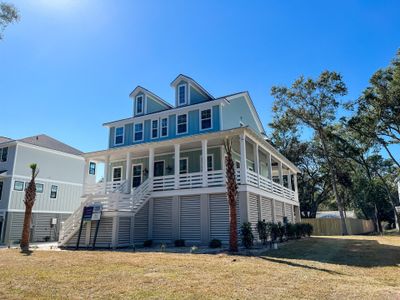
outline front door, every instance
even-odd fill
[[[154,177],[163,176],[164,176],[164,161],[158,161],[154,163]]]
[[[139,186],[142,182],[142,164],[136,164],[138,165],[133,165],[132,180],[132,188],[135,188]]]

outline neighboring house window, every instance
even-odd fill
[[[186,104],[186,85],[184,84],[178,86],[178,104],[181,105]]]
[[[143,139],[143,123],[138,123],[134,125],[134,140],[137,141],[142,141]]]
[[[168,118],[165,118],[161,119],[161,137],[166,137],[168,134]]]
[[[119,145],[124,143],[124,127],[119,127],[115,128],[115,145]]]
[[[39,193],[43,193],[43,184],[37,183],[35,183],[36,188],[36,192]],[[25,191],[28,188],[29,184],[29,182],[25,182]]]
[[[6,148],[0,148],[0,162],[4,162],[7,161],[8,149],[8,147],[4,147]]]
[[[212,154],[208,154],[210,155],[207,155],[207,171],[213,171],[214,169],[213,155]],[[202,171],[202,156],[200,156],[200,171]]]
[[[157,138],[158,136],[158,120],[152,120],[152,132],[151,134],[152,138]]]
[[[143,96],[137,96],[136,99],[136,114],[142,114],[143,112]]]
[[[177,115],[177,133],[179,134],[186,133],[187,131],[187,114]]]
[[[240,161],[236,160],[235,162],[235,166],[236,170],[240,170]]]
[[[1,182],[0,180],[0,201],[2,198],[3,184],[2,180]]]
[[[92,162],[91,162],[89,164],[89,174],[91,175],[95,175],[96,171],[96,163]]]
[[[184,174],[188,173],[188,158],[181,158],[180,161],[180,167],[179,174]]]
[[[59,187],[55,185],[51,185],[51,187],[50,198],[53,199],[57,198],[58,188]]]
[[[114,167],[113,170],[113,174],[112,181],[121,181],[122,177],[122,168],[120,167]]]
[[[201,130],[209,129],[212,128],[212,116],[211,109],[201,110]]]
[[[14,190],[17,191],[23,191],[24,189],[24,182],[22,181],[15,181],[14,184]]]

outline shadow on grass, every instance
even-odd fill
[[[343,275],[343,273],[338,272],[322,268],[315,267],[297,263],[292,262],[284,260],[273,258],[262,256],[260,258],[274,263],[278,263],[283,264],[294,267],[299,267],[311,270],[315,270],[324,272],[328,273],[332,275]]]
[[[353,266],[370,268],[374,267],[397,266],[400,264],[400,247],[396,246],[381,244],[378,241],[372,240],[337,238],[318,238],[314,237],[306,240],[302,240],[284,247],[276,251],[270,251],[265,254],[261,258],[273,261],[276,259],[296,259],[314,261],[326,263]],[[286,261],[279,261],[283,263],[290,264]]]
[[[21,249],[20,253],[25,256],[31,256],[33,252],[34,251],[30,250],[22,251]]]

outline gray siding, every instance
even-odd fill
[[[0,178],[0,182],[1,180],[3,182],[3,186],[1,198],[0,203],[0,209],[7,209],[9,201],[11,189],[11,184],[12,180],[11,177],[7,177],[5,178]]]
[[[17,160],[15,166],[14,174],[21,176],[31,177],[31,173],[29,165],[33,163],[38,163],[39,173],[38,178],[44,178],[52,180],[81,184],[83,183],[84,166],[84,162],[83,158],[79,157],[68,156],[39,149],[35,149],[21,145],[18,145]]]
[[[293,215],[293,206],[290,204],[286,203],[284,204],[285,210],[285,217],[287,217],[287,220],[292,223],[294,222]]]
[[[16,151],[16,147],[15,145],[11,146],[4,146],[0,145],[0,149],[1,148],[9,147],[8,148],[7,160],[4,162],[0,162],[0,170],[7,170],[7,174],[9,175],[12,174],[13,170],[13,166],[15,158]]]
[[[42,211],[67,212],[72,213],[79,205],[81,201],[82,187],[78,185],[54,183],[54,182],[41,181],[39,177],[36,181],[38,183],[42,183],[44,187],[43,193],[36,193],[36,201],[33,208],[33,211]],[[25,192],[12,190],[11,195],[11,200],[9,206],[10,209],[14,209],[23,210],[25,209],[23,202]],[[50,198],[51,185],[55,185],[58,186],[57,198],[54,199]],[[16,177],[13,181],[12,186],[14,186],[14,181],[18,180],[19,181],[28,182],[28,179],[20,178]]]
[[[131,217],[121,217],[119,218],[118,229],[118,246],[128,246],[130,245],[131,227]]]
[[[200,195],[194,195],[192,196],[186,196],[180,197],[180,238],[190,242],[200,242],[201,238],[200,207]]]
[[[154,198],[153,203],[154,203],[153,212],[153,239],[157,241],[170,242],[172,239],[172,197],[167,197],[163,198]]]
[[[96,247],[109,248],[112,246],[112,236],[113,222],[113,218],[111,217],[102,217],[100,221],[99,229],[96,241]],[[95,222],[92,222],[91,230],[90,235],[90,244],[92,247],[93,243],[95,234],[96,224]],[[81,242],[83,246],[85,239],[85,235],[83,234],[82,233]]]

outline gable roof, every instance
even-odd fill
[[[211,99],[215,99],[214,98],[211,94],[192,78],[183,74],[179,74],[171,83],[171,86],[174,87],[182,80],[183,80],[187,81],[193,85],[203,93]]]
[[[137,86],[129,95],[129,97],[134,98],[134,96],[140,92],[150,95],[153,98],[158,102],[168,108],[173,108],[173,106],[169,103],[164,100],[163,99],[147,89],[143,87],[139,86]]]
[[[79,156],[83,154],[83,152],[79,150],[61,142],[49,136],[42,134],[41,135],[37,135],[17,140],[17,141],[33,145],[50,149]]]
[[[4,136],[0,136],[0,144],[3,143],[13,141],[13,140],[9,138]]]

